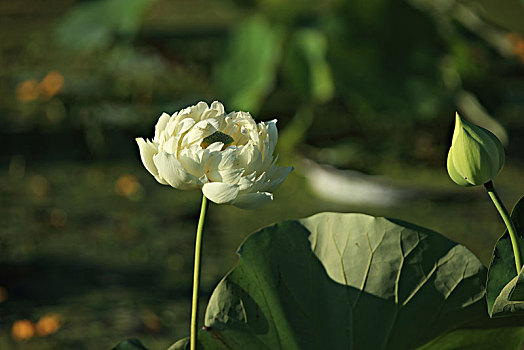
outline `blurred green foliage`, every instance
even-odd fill
[[[273,87],[281,49],[281,34],[278,28],[273,27],[262,18],[254,17],[238,25],[231,35],[229,46],[220,58],[216,78],[219,90],[231,105],[227,108],[246,110],[255,113],[259,110],[267,94]]]
[[[278,118],[283,131],[282,150],[287,155],[305,145],[340,148],[337,165],[373,172],[373,165],[388,156],[403,162],[423,162],[429,165],[439,165],[446,147],[454,111],[458,110],[478,124],[494,130],[503,140],[507,137],[503,127],[523,129],[524,91],[521,75],[524,47],[517,21],[497,21],[508,12],[524,13],[519,2],[507,0],[499,5],[486,1],[448,1],[435,3],[427,0],[351,1],[294,2],[281,0],[240,2],[199,0],[189,4],[182,1],[149,0],[109,1],[51,2],[43,8],[52,8],[43,29],[26,28],[27,40],[4,42],[0,75],[6,79],[0,86],[3,97],[1,104],[3,132],[78,132],[92,155],[108,156],[113,133],[148,131],[161,110],[170,112],[201,99],[221,99],[229,109],[247,109],[259,119]],[[57,71],[64,79],[63,85],[53,94],[40,94],[42,80],[51,71]],[[29,19],[34,13],[20,5],[6,6],[5,15],[8,20],[22,10]],[[414,141],[403,137],[414,128],[432,131],[416,133]],[[346,157],[348,146],[355,155],[367,148],[367,157]],[[488,21],[506,25],[510,33]],[[7,20],[4,32],[7,37],[11,31]],[[510,149],[519,149],[511,142]]]
[[[89,51],[106,48],[112,44],[115,37],[126,38],[133,38],[140,28],[142,17],[145,10],[156,0],[106,0],[104,1],[93,1],[80,3],[64,18],[57,28],[57,38],[60,43],[72,49],[83,51]]]

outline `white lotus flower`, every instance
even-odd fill
[[[203,194],[210,200],[219,204],[229,204],[246,209],[253,209],[265,204],[273,199],[272,192],[282,183],[293,168],[276,166],[277,157],[272,157],[278,138],[276,120],[256,124],[248,112],[233,112],[226,114],[223,105],[216,100],[209,107],[204,101],[170,115],[163,112],[155,127],[155,135],[152,141],[137,138],[142,161],[147,170],[162,184],[183,190],[190,189],[202,189]]]

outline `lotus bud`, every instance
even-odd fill
[[[503,166],[504,162],[504,150],[499,140],[494,134],[487,130],[471,123],[461,118],[457,112],[452,142],[447,159],[447,166],[448,174],[454,182],[462,186],[475,186],[482,185],[490,181],[499,173]]]

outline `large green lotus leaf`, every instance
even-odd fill
[[[522,278],[524,274],[524,269],[519,275],[514,277],[502,290],[494,302],[491,315],[492,317],[505,316],[524,316],[524,302],[522,299],[518,300],[512,300],[512,297],[517,287],[519,287],[518,292],[522,293]]]
[[[207,349],[415,349],[445,334],[460,328],[475,327],[484,329],[454,334],[455,342],[460,340],[462,344],[475,344],[477,332],[486,332],[491,326],[497,327],[486,313],[483,299],[486,270],[475,256],[467,249],[434,232],[404,222],[358,214],[322,213],[306,219],[279,223],[251,235],[239,249],[239,261],[236,267],[222,280],[213,293],[206,311],[205,326],[199,333],[200,348]],[[507,350],[516,338],[523,339],[519,328],[516,333],[506,328],[497,329],[510,334]],[[171,349],[186,349],[188,343],[186,338],[173,345]]]
[[[486,291],[486,296],[488,312],[492,317],[501,316],[507,316],[511,314],[522,313],[524,316],[524,302],[523,293],[524,285],[522,280],[524,276],[517,278],[513,251],[509,235],[507,229],[503,236],[498,240],[493,253],[488,272]],[[524,232],[524,197],[522,197],[515,206],[511,214],[511,218],[515,225],[519,237],[518,238],[521,255],[524,256],[524,238],[521,233]],[[522,305],[518,305],[519,300],[523,301]]]
[[[500,350],[511,350],[520,349],[524,335],[524,327],[509,327],[507,328],[481,329],[460,329],[446,334],[419,348],[418,350],[491,350],[495,349]]]

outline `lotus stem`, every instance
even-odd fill
[[[517,232],[508,212],[495,189],[492,181],[485,183],[484,185],[490,197],[503,220],[508,230],[513,250],[516,267],[517,275],[520,273],[522,265],[521,261],[521,255],[519,247],[518,238]]]
[[[201,267],[200,260],[201,262],[202,241],[204,222],[208,204],[207,198],[203,194],[199,220],[197,228],[195,247],[194,268],[193,283],[192,306],[191,316],[190,349],[192,350],[196,350],[197,345],[198,321],[198,305],[199,291]]]

